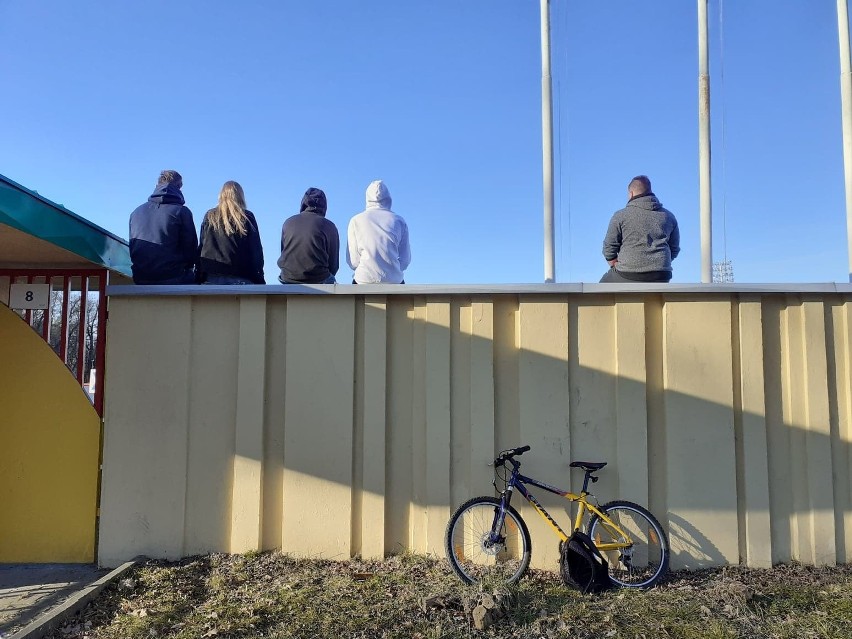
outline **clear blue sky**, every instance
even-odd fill
[[[0,62],[3,84],[0,172],[125,238],[129,213],[151,193],[160,169],[175,168],[184,175],[186,199],[198,225],[227,179],[240,181],[259,222],[265,252],[267,281],[275,282],[282,220],[297,212],[302,193],[311,185],[324,189],[344,246],[348,219],[363,208],[365,187],[372,179],[384,179],[411,230],[413,261],[405,279],[411,283],[506,283],[543,281],[539,0],[323,0],[211,1],[1,0],[0,5]],[[716,0],[710,2],[713,153],[714,259],[731,258],[737,282],[847,282],[847,266],[836,10],[835,2],[804,0]],[[625,202],[627,181],[637,173],[649,174],[659,199],[679,217],[683,243],[673,282],[700,282],[697,143],[697,4],[694,0],[602,1],[552,0],[554,121],[556,127],[557,281],[597,281],[607,267],[599,251],[609,218]],[[342,258],[338,281],[348,282],[351,274]]]

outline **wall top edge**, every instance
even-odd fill
[[[647,283],[625,284],[575,283],[571,284],[436,285],[362,285],[340,284],[292,285],[230,285],[154,286],[120,285],[108,286],[106,292],[108,296],[118,297],[155,296],[287,295],[387,295],[518,294],[598,294],[643,293],[665,294],[676,293],[702,294],[731,293],[852,293],[852,284],[837,283],[781,284],[669,284]]]

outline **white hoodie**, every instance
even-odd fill
[[[385,283],[401,283],[403,279],[403,271],[408,267],[411,259],[407,224],[402,217],[390,210],[392,202],[388,189],[381,180],[375,180],[366,189],[366,210],[355,215],[349,223],[348,230],[347,262],[354,271],[354,280],[360,284]]]

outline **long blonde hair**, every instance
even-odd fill
[[[240,184],[234,181],[227,181],[223,186],[220,192],[217,206],[207,212],[207,219],[210,226],[218,232],[223,232],[229,236],[237,233],[244,237],[247,232],[247,225],[246,206],[244,192]]]

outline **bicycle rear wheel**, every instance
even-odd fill
[[[498,498],[484,496],[471,499],[460,506],[449,520],[446,531],[445,548],[451,567],[466,584],[484,583],[490,585],[514,583],[522,577],[528,568],[531,556],[531,540],[526,524],[515,509],[510,506],[506,508],[504,522],[499,532],[498,539],[495,543],[491,534],[499,512],[500,502]]]
[[[610,579],[619,587],[648,588],[656,584],[667,571],[669,562],[669,545],[662,527],[653,515],[645,508],[629,501],[612,501],[600,507],[606,516],[626,533],[633,542],[629,547],[612,550],[601,550],[601,554],[607,559]],[[624,543],[629,540],[623,536],[608,522],[594,514],[589,523],[589,535],[597,546],[612,543]]]

